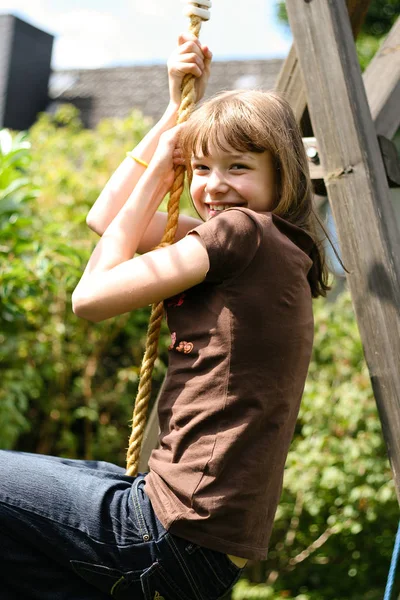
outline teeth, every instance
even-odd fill
[[[232,205],[220,205],[216,206],[210,206],[210,209],[215,211],[219,211],[227,209],[232,207]]]

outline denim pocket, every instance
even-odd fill
[[[153,600],[157,597],[163,598],[165,600],[196,600],[194,596],[187,596],[169,573],[165,570],[160,562],[156,561],[143,573],[141,577],[145,600]]]
[[[220,598],[226,594],[234,585],[239,579],[243,570],[231,561],[226,554],[212,550],[188,541],[185,545],[186,563],[197,581],[198,589],[201,590],[201,597],[205,599],[212,599]]]
[[[125,572],[101,565],[72,560],[71,565],[76,573],[89,584],[116,599],[121,600],[136,598],[140,600],[143,596],[141,583],[140,579],[144,570]]]

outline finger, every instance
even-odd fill
[[[185,43],[190,41],[194,42],[198,45],[200,46],[200,42],[198,38],[193,34],[189,32],[183,32],[179,35],[178,40],[178,44],[179,46]]]
[[[174,129],[179,135],[181,131],[186,127],[186,123],[182,123],[174,126]]]
[[[202,56],[198,55],[194,53],[186,53],[188,54],[184,54],[179,57],[179,62],[189,63],[193,63],[196,64],[202,69],[204,68],[205,62]]]
[[[173,146],[171,155],[172,159],[182,157],[182,153],[179,147],[179,139],[181,134],[182,128],[184,124],[179,124],[170,129],[167,134],[167,138],[169,143]]]
[[[203,73],[204,74],[209,76],[211,72],[211,60],[207,60],[206,59],[204,68]]]
[[[202,45],[201,48],[203,55],[204,59],[207,60],[212,60],[212,56],[213,56],[208,46],[204,45]]]
[[[203,73],[203,71],[197,64],[193,63],[181,63],[180,65],[173,69],[173,73],[178,74],[182,76],[190,74],[196,77],[200,77]]]
[[[178,48],[177,51],[178,55],[193,53],[197,55],[203,59],[204,55],[202,50],[200,46],[192,41],[188,41]]]
[[[173,159],[184,159],[184,155],[181,148],[177,145],[174,150],[173,153]],[[179,142],[180,134],[181,136],[181,131],[179,131],[177,135]]]
[[[164,136],[168,138],[174,138],[179,135],[182,130],[185,126],[185,122],[180,124],[174,125],[172,128],[162,133],[162,137]]]

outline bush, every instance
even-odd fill
[[[35,220],[32,213],[32,204],[39,193],[26,174],[31,158],[29,150],[30,146],[25,134],[18,134],[13,137],[10,131],[3,129],[0,133],[0,306],[0,356],[2,384],[0,390],[0,419],[2,426],[0,430],[0,444],[5,447],[11,447],[22,433],[29,428],[26,415],[30,398],[40,393],[41,385],[40,376],[33,367],[23,348],[19,348],[18,337],[29,328],[28,314],[35,297],[41,294],[40,281],[33,275],[31,256],[36,244],[33,238]]]
[[[1,288],[2,373],[0,446],[8,448],[87,459],[94,457],[124,465],[127,441],[150,311],[144,309],[95,325],[77,318],[72,312],[71,297],[98,238],[85,224],[87,213],[111,174],[125,156],[125,152],[139,142],[151,124],[136,111],[125,120],[111,119],[104,121],[93,131],[83,129],[76,108],[65,105],[53,116],[44,113],[27,135],[2,132],[8,146],[2,155],[1,240],[2,247]],[[161,337],[160,357],[155,366],[153,399],[165,373],[169,335],[164,327]]]

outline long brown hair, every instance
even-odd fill
[[[182,133],[181,142],[184,154],[187,158],[187,165],[189,181],[192,177],[190,158],[194,150],[200,149],[205,156],[209,155],[211,145],[226,150],[224,144],[239,151],[261,152],[269,151],[273,158],[276,174],[278,201],[273,213],[305,230],[314,239],[314,245],[310,254],[313,264],[309,272],[308,277],[313,297],[324,296],[330,288],[323,244],[323,240],[319,239],[317,223],[321,223],[313,209],[312,202],[312,189],[307,159],[300,130],[290,106],[284,98],[275,92],[264,92],[252,90],[223,92],[204,103],[192,113]]]

